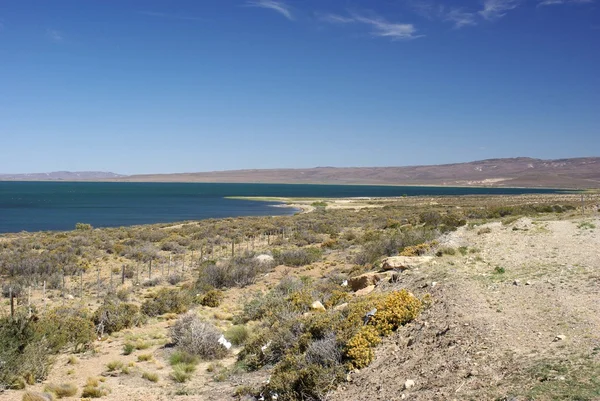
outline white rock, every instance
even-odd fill
[[[555,342],[558,341],[562,341],[566,339],[566,336],[561,334],[562,335],[557,335],[554,340]]]
[[[341,285],[342,286],[344,287],[348,286],[348,280],[344,280]]]
[[[273,256],[266,254],[262,254],[255,256],[255,259],[258,260],[261,264],[265,264],[273,262],[274,260]]]
[[[225,335],[220,335],[222,336],[218,339],[218,343],[222,345],[227,349],[229,350],[230,349],[232,345],[224,336]]]
[[[431,256],[392,256],[382,260],[382,270],[391,270],[395,269],[404,270],[408,269],[415,268],[424,264],[430,263],[434,258]]]
[[[415,386],[415,384],[414,380],[409,379],[405,381],[404,386],[405,389],[409,389]]]
[[[322,303],[319,301],[314,301],[311,305],[311,309],[315,310],[324,311],[326,310]]]

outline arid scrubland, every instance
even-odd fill
[[[599,195],[587,194],[583,211],[580,195],[425,197],[344,201],[323,200],[306,203],[311,212],[288,217],[250,217],[120,228],[96,229],[80,223],[74,231],[9,234],[0,237],[0,277],[2,281],[0,332],[0,398],[10,400],[37,400],[73,397],[115,399],[249,399],[308,400],[435,399],[592,400],[600,398],[600,307],[597,302],[600,284]]]

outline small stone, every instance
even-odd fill
[[[319,301],[314,301],[311,305],[311,309],[319,311],[324,311],[326,310],[322,303]]]
[[[403,393],[401,396],[401,399],[405,399],[406,397],[405,393],[404,395]]]
[[[415,386],[415,384],[414,380],[409,379],[405,381],[404,386],[405,389],[409,389]]]
[[[352,382],[352,378],[349,372],[346,376],[346,381],[348,382]]]
[[[555,342],[560,341],[562,341],[566,339],[566,336],[564,335],[557,335],[554,340]]]
[[[525,285],[528,286],[530,286],[532,283],[530,281],[526,281]]]
[[[556,380],[560,381],[564,381],[566,380],[565,376],[558,376],[557,375]]]
[[[513,285],[518,286],[520,285],[520,280],[516,279],[518,280],[514,280]]]
[[[432,282],[431,285],[432,289],[433,288],[437,285],[437,282]]]

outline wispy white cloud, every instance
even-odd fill
[[[271,0],[250,0],[252,1],[247,1],[247,5],[253,7],[257,7],[269,9],[273,10],[277,12],[285,17],[290,20],[294,19],[290,6],[285,3],[281,1]]]
[[[560,4],[582,4],[591,3],[595,1],[593,0],[543,0],[538,3],[538,6],[559,5]]]
[[[466,12],[461,9],[453,9],[448,12],[444,15],[444,20],[449,21],[453,23],[455,28],[459,29],[466,26],[473,25],[477,25],[477,17],[475,13],[470,12]]]
[[[198,17],[192,16],[183,15],[166,13],[149,11],[140,11],[139,14],[140,14],[152,17],[170,19],[178,20],[197,21],[204,21],[204,19]]]
[[[354,18],[347,17],[334,14],[318,14],[318,18],[322,21],[334,24],[342,24],[356,22]]]
[[[64,39],[64,38],[63,34],[59,31],[55,29],[47,29],[46,32],[46,36],[51,40],[56,43],[61,43]]]
[[[389,22],[379,16],[369,17],[358,14],[352,14],[349,16],[343,16],[335,14],[326,14],[319,18],[323,21],[336,24],[359,23],[369,25],[372,29],[371,36],[384,37],[394,40],[410,40],[418,38],[424,35],[416,35],[416,29],[413,24],[405,23],[395,23]]]
[[[436,20],[449,22],[453,23],[455,29],[459,29],[466,26],[473,25],[477,25],[479,17],[477,13],[466,11],[462,8],[450,7],[432,0],[405,0],[406,4],[418,15],[429,20],[435,21]]]
[[[478,13],[484,18],[490,20],[496,19],[505,16],[507,12],[518,7],[520,2],[517,0],[484,0],[483,9]]]

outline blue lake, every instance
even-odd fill
[[[293,215],[295,209],[274,207],[275,203],[225,198],[229,196],[284,197],[378,197],[432,195],[517,194],[536,193],[556,193],[561,191],[549,189],[497,188],[429,187],[340,185],[270,184],[168,183],[114,183],[80,182],[0,182],[0,233],[51,230],[72,230],[77,222],[88,223],[96,227],[108,227],[241,216],[272,215]]]

